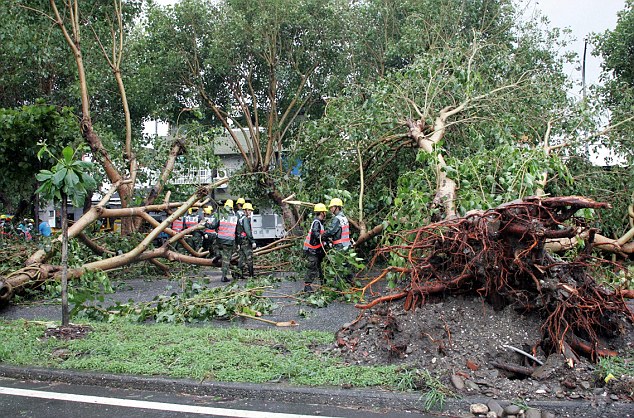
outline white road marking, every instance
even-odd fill
[[[156,402],[134,400],[94,396],[52,392],[23,389],[0,387],[0,394],[36,398],[59,400],[64,401],[106,405],[155,410],[205,414],[215,416],[223,416],[239,418],[310,418],[314,417],[325,418],[336,418],[330,417],[281,413],[266,412],[232,409],[208,407],[180,404]]]

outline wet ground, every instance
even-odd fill
[[[290,276],[285,276],[264,294],[274,299],[276,307],[271,314],[262,316],[262,319],[277,322],[296,322],[298,326],[280,327],[260,321],[240,317],[229,320],[217,320],[210,322],[215,326],[238,326],[244,328],[272,328],[295,330],[314,330],[336,332],[345,324],[353,321],[359,314],[359,310],[349,303],[333,302],[322,308],[312,307],[305,303],[302,296],[303,282]],[[183,284],[182,279],[172,279],[160,278],[127,278],[123,280],[112,280],[116,293],[104,295],[105,300],[101,305],[106,307],[117,302],[126,302],[130,300],[137,302],[151,301],[155,297],[179,292]],[[12,303],[0,309],[0,318],[49,321],[61,319],[61,304],[47,301],[32,301],[27,303]],[[198,270],[195,274],[184,278],[198,280],[206,286],[213,287],[226,285],[220,281],[221,274],[217,268],[206,268]]]

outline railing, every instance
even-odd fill
[[[214,176],[214,170],[201,168],[202,169],[186,169],[174,173],[170,181],[170,183],[177,185],[188,184],[210,184],[222,179],[227,178],[226,173],[222,170],[218,170],[218,175]],[[227,188],[227,182],[219,187],[220,188]]]

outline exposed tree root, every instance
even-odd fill
[[[413,310],[425,303],[427,297],[433,294],[476,292],[498,309],[510,304],[524,312],[538,312],[544,319],[542,330],[542,346],[548,351],[564,352],[566,343],[580,354],[593,358],[616,354],[601,347],[600,337],[616,336],[621,330],[619,320],[624,317],[634,323],[634,315],[629,312],[623,298],[628,292],[613,292],[599,286],[587,272],[595,231],[590,231],[584,248],[576,260],[570,262],[557,259],[543,249],[548,238],[567,238],[576,234],[582,222],[572,216],[581,208],[604,208],[609,205],[578,196],[539,198],[534,197],[502,205],[494,209],[444,221],[408,231],[396,233],[393,237],[396,244],[379,249],[376,257],[400,255],[406,267],[388,267],[377,279],[385,277],[389,272],[398,273],[397,282],[401,286],[392,294],[380,297],[358,308],[368,308],[383,302],[404,299],[405,310]]]

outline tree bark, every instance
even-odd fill
[[[63,191],[61,194],[62,238],[62,245],[61,262],[62,266],[61,283],[62,305],[62,326],[69,326],[68,286],[68,225],[67,196]]]

